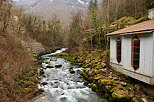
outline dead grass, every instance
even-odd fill
[[[26,50],[20,47],[19,46],[18,42],[16,38],[11,36],[10,34],[0,34],[0,68],[0,102],[23,102],[22,99],[24,99],[23,93],[23,91],[21,90],[22,87],[19,88],[21,89],[17,89],[15,91],[16,84],[17,84],[14,79],[14,76],[21,75],[23,75],[33,69],[32,64],[32,57],[30,53]],[[26,97],[26,95],[29,92],[26,92],[24,93]],[[34,84],[33,86],[35,86]],[[19,93],[20,91],[20,95]]]

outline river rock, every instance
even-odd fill
[[[48,83],[47,82],[43,82],[43,83],[40,84],[42,85],[47,85]]]
[[[44,70],[42,69],[41,68],[39,72],[41,76],[42,75],[44,74]]]
[[[62,97],[58,100],[61,102],[67,102],[68,101],[67,97]]]
[[[51,58],[50,61],[57,61],[57,58]]]
[[[59,65],[55,65],[56,69],[57,68],[63,67],[62,66],[60,63]]]
[[[75,71],[73,70],[69,70],[71,74],[75,73]]]
[[[49,65],[45,68],[55,68],[51,65]]]

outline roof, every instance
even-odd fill
[[[112,32],[106,35],[118,35],[116,34],[123,35],[138,34],[149,33],[154,31],[154,19],[153,19],[146,21],[133,25],[132,26],[121,29],[114,32]]]

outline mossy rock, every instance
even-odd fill
[[[81,68],[84,64],[85,63],[78,63],[78,64]]]
[[[118,91],[114,91],[112,94],[112,99],[118,102],[131,102],[131,94],[129,94],[127,90],[117,90]]]
[[[88,81],[84,81],[83,85],[87,85],[86,86],[90,83]]]
[[[36,54],[38,52],[32,52],[32,54]]]
[[[50,61],[57,61],[57,58],[51,58]]]
[[[55,68],[53,66],[49,65],[45,68]]]
[[[76,74],[80,74],[82,71],[80,70],[75,71],[78,73]]]
[[[60,63],[59,65],[55,65],[56,69],[57,68],[63,67],[62,66]]]
[[[69,69],[73,69],[73,66],[69,66]]]
[[[84,77],[80,75],[79,78],[84,78]]]
[[[44,70],[42,69],[41,68],[39,74],[42,75],[44,74]]]
[[[39,94],[41,94],[45,91],[43,89],[39,89],[33,94],[37,96]]]
[[[121,83],[118,81],[105,79],[100,79],[99,82],[100,84],[105,85],[115,85]]]
[[[21,82],[25,85],[34,85],[36,84],[31,81],[24,80],[20,80],[20,82]]]
[[[91,68],[85,68],[84,71],[87,72],[91,70]]]
[[[32,70],[31,69],[30,74],[34,75],[38,73],[37,72],[36,70]]]
[[[83,71],[79,74],[85,78],[88,78],[88,75]]]
[[[90,87],[93,91],[98,91],[98,86],[96,84],[92,83],[91,82]]]
[[[73,70],[69,70],[71,74],[74,74],[76,72]]]
[[[25,91],[29,93],[33,91],[33,89],[31,88],[24,88]]]

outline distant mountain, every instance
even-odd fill
[[[31,13],[37,16],[39,16],[45,19],[46,19],[52,15],[56,15],[65,21],[69,18],[72,12],[75,12],[79,10],[83,12],[84,13],[85,13],[88,7],[88,2],[89,4],[90,0],[14,0],[16,5],[21,7],[25,13]]]

